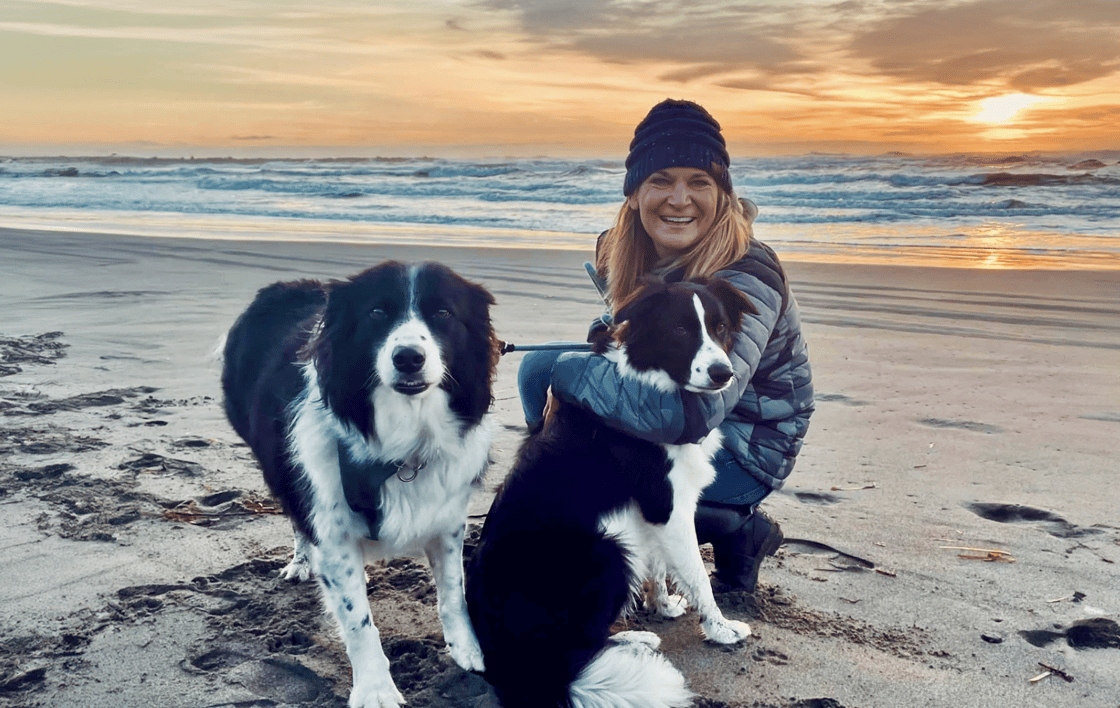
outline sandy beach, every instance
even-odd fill
[[[765,502],[788,541],[762,568],[759,593],[716,596],[728,616],[750,622],[755,635],[741,647],[703,644],[692,613],[672,622],[638,614],[628,625],[658,632],[668,657],[685,672],[703,707],[848,708],[971,706],[1120,707],[1120,513],[1114,486],[1120,433],[1120,271],[990,270],[787,262],[811,347],[818,403],[803,453],[786,488]],[[275,577],[290,553],[290,527],[269,498],[252,458],[221,413],[215,345],[258,288],[279,279],[344,277],[387,258],[441,261],[492,290],[498,337],[518,344],[582,338],[601,305],[582,268],[589,252],[219,241],[0,229],[0,540],[6,572],[0,578],[0,706],[110,708],[346,705],[350,673],[344,651],[311,583],[292,585]],[[432,585],[422,560],[404,559],[371,570],[370,596],[396,680],[412,706],[491,708],[497,705],[482,678],[461,671],[443,654]],[[525,432],[515,384],[517,353],[502,359],[494,404],[501,425],[487,487],[500,483]],[[480,524],[491,499],[483,493],[473,501],[471,524]]]

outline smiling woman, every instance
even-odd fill
[[[656,172],[643,182],[627,202],[629,208],[638,212],[643,227],[650,238],[658,257],[664,259],[682,253],[693,246],[701,237],[707,234],[715,220],[719,191],[714,180],[705,170],[689,167],[669,167]]]

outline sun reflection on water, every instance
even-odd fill
[[[783,259],[799,261],[986,269],[1109,269],[1120,269],[1120,248],[1115,237],[1053,232],[1030,229],[1019,223],[983,222],[975,225],[957,225],[951,228],[930,224],[909,224],[905,226],[861,223],[808,225],[756,223],[756,236],[773,247]]]

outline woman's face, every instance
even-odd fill
[[[670,167],[658,171],[649,176],[628,199],[629,208],[638,211],[641,222],[654,244],[659,257],[663,258],[676,255],[688,250],[706,235],[714,222],[718,199],[719,188],[711,176],[704,170],[688,167]]]

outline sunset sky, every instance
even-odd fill
[[[495,155],[622,156],[636,122],[663,97],[689,98],[705,105],[723,124],[733,155],[834,149],[853,152],[1072,151],[1120,147],[1120,2],[1113,0],[770,1],[642,0],[177,0],[166,4],[147,0],[0,0],[0,154],[44,154],[67,150],[169,153],[201,148],[238,155],[250,152],[464,156]]]

